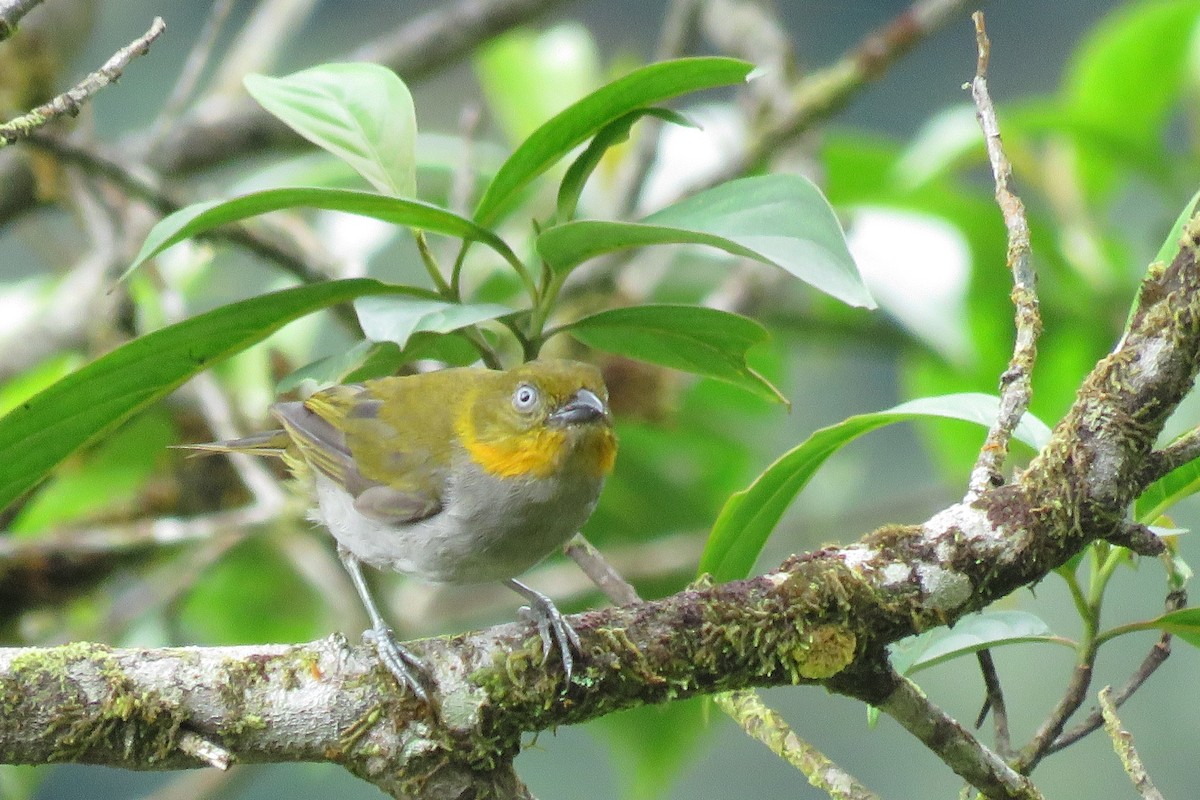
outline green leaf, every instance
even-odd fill
[[[416,194],[415,161],[416,117],[412,98],[407,87],[394,72],[381,65],[361,62],[324,64],[280,78],[252,74],[244,77],[244,86],[257,102],[310,142],[334,154],[350,165],[379,191],[393,196],[412,197]]]
[[[223,225],[276,210],[304,207],[355,214],[437,233],[481,242],[492,248],[510,263],[519,264],[519,260],[506,243],[492,232],[467,219],[435,205],[416,200],[391,197],[370,192],[314,187],[286,187],[256,192],[225,200],[203,202],[186,207],[169,215],[154,226],[133,263],[122,277],[126,277],[146,261],[175,244]]]
[[[1191,607],[1179,610],[1162,615],[1149,623],[1151,626],[1172,634],[1179,637],[1193,646],[1200,648],[1200,608]]]
[[[1177,217],[1169,233],[1163,242],[1154,260],[1156,263],[1169,264],[1180,251],[1184,228],[1196,213],[1200,198],[1200,189],[1191,198]]]
[[[491,225],[509,210],[523,188],[607,124],[637,108],[656,104],[683,94],[743,82],[753,66],[740,60],[715,57],[698,57],[662,62],[640,68],[604,86],[568,107],[534,131],[515,151],[498,171],[478,204],[473,219],[481,225]]]
[[[22,403],[0,421],[0,509],[10,504],[76,449],[102,438],[138,411],[168,394],[188,379],[221,360],[260,341],[289,322],[320,309],[364,295],[405,291],[371,279],[354,279],[293,288],[224,306],[137,338],[99,358]]]
[[[413,334],[421,332],[447,333],[485,321],[516,313],[511,307],[495,304],[463,304],[423,298],[381,296],[361,298],[355,301],[354,306],[365,335],[375,341],[391,341],[404,348]]]
[[[1046,623],[1035,615],[1023,611],[1003,610],[999,611],[985,611],[969,615],[956,622],[953,628],[939,627],[899,641],[890,646],[892,666],[901,674],[908,675],[955,658],[1000,646],[1031,642],[1047,642],[1071,646],[1070,642],[1053,634]]]
[[[715,522],[699,564],[699,574],[710,573],[718,583],[745,578],[753,567],[767,538],[787,508],[824,462],[846,444],[864,434],[890,424],[922,418],[941,418],[962,420],[990,426],[998,411],[998,399],[990,395],[967,393],[915,399],[885,411],[853,416],[840,423],[814,432],[807,440],[783,455],[764,471],[749,487],[731,496]],[[1037,450],[1049,440],[1050,430],[1044,423],[1027,414],[1013,433],[1016,438]]]
[[[55,526],[108,512],[133,510],[139,494],[148,481],[167,467],[169,445],[177,439],[177,431],[166,414],[160,411],[135,418],[103,442],[81,462],[73,461],[66,465],[24,506],[8,528],[16,535],[26,536],[43,532]]]
[[[1145,524],[1154,522],[1169,509],[1182,500],[1200,491],[1200,459],[1188,462],[1174,469],[1148,486],[1138,498],[1135,504],[1134,517],[1136,521]]]
[[[768,339],[770,334],[759,323],[736,314],[698,306],[653,304],[606,310],[580,319],[554,331],[567,333],[587,345],[608,352],[729,382],[770,400],[786,403],[786,399],[764,378],[746,364],[746,353],[749,348]]]
[[[634,223],[599,221],[574,221],[547,229],[537,239],[538,252],[556,272],[567,272],[590,258],[616,250],[659,244],[701,244],[779,267],[824,292],[853,306],[876,307],[846,246],[843,231],[827,201],[812,183],[799,175],[780,175],[750,177],[731,181],[688,198]]]
[[[635,110],[615,120],[601,128],[581,154],[574,160],[566,172],[560,185],[557,203],[557,218],[561,223],[570,220],[574,215],[586,183],[608,150],[614,146],[628,140],[632,126],[644,116],[651,116],[684,127],[699,128],[686,117],[669,109],[649,107]]]

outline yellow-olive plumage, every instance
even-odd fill
[[[424,697],[419,662],[392,639],[362,580],[360,563],[417,576],[432,582],[467,583],[506,580],[529,599],[547,650],[556,644],[569,676],[574,632],[547,598],[513,579],[561,545],[588,519],[617,451],[602,377],[593,366],[569,361],[533,361],[507,371],[464,368],[329,387],[300,402],[277,403],[271,410],[284,428],[237,440],[199,445],[199,449],[282,456],[296,475],[310,481],[318,503],[313,515],[330,530],[371,618],[374,638],[382,659],[400,679]]]

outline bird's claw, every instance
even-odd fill
[[[543,663],[547,660],[552,649],[557,648],[560,655],[564,673],[569,684],[574,666],[574,653],[582,653],[582,644],[580,638],[575,630],[549,597],[513,580],[514,585],[519,586],[518,591],[529,600],[529,605],[521,607],[518,612],[521,619],[536,625],[542,643]]]
[[[394,676],[401,687],[410,689],[423,703],[430,704],[429,696],[422,679],[426,676],[426,668],[418,658],[397,642],[393,633],[388,627],[366,629],[363,634],[363,641],[373,646],[380,660]]]

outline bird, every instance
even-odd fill
[[[317,500],[309,516],[329,531],[372,625],[363,635],[398,682],[428,704],[427,667],[392,634],[364,579],[362,565],[403,573],[431,583],[470,584],[504,581],[529,603],[522,611],[536,623],[543,647],[543,663],[556,648],[569,683],[580,642],[577,633],[549,597],[516,579],[574,535],[591,515],[616,456],[617,444],[604,381],[597,367],[573,360],[533,360],[507,370],[464,367],[329,386],[300,401],[275,402],[269,411],[281,427],[236,439],[183,446],[208,453],[238,452],[280,458]]]

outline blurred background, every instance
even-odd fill
[[[921,395],[994,390],[1012,344],[1004,233],[964,84],[974,75],[976,52],[968,8],[892,64],[837,111],[772,155],[770,169],[803,171],[820,184],[843,219],[853,251],[882,309],[842,309],[770,271],[696,253],[644,254],[577,289],[571,300],[581,310],[616,297],[709,302],[753,316],[771,328],[773,339],[753,360],[791,400],[791,413],[731,387],[613,360],[603,361],[618,410],[623,453],[587,534],[650,598],[677,591],[692,579],[706,533],[726,498],[814,430]],[[1051,426],[1066,409],[1082,376],[1117,340],[1139,278],[1197,185],[1196,68],[1192,40],[1200,3],[1007,0],[983,5],[993,46],[990,82],[1020,192],[1029,206],[1046,328],[1035,378],[1034,412]],[[128,645],[302,641],[363,626],[326,537],[294,513],[283,522],[150,553],[133,547],[79,572],[35,603],[0,589],[0,634],[11,644],[86,638]],[[653,57],[666,2],[569,2],[472,57],[409,80],[428,154],[421,189],[444,198],[466,113],[478,159],[498,158],[542,119],[605,78]],[[702,700],[540,734],[516,762],[534,794],[544,798],[824,797]],[[156,516],[202,514],[243,502],[216,458],[199,468],[165,449],[169,444],[210,438],[184,393],[85,454],[3,520],[13,539],[64,536],[92,525],[120,526]],[[822,467],[769,542],[759,569],[827,542],[849,542],[882,523],[916,523],[961,497],[982,427],[947,423],[888,427],[851,444]],[[46,30],[78,41],[48,59],[59,91],[163,16],[168,33],[74,122],[79,134],[109,145],[152,135],[160,111],[210,13],[210,2],[127,0],[95,4],[46,0],[67,15]],[[83,767],[0,768],[0,797],[51,800],[133,798],[379,797],[378,791],[334,766],[302,764],[158,774]],[[872,728],[861,704],[808,687],[762,692],[800,734],[884,797],[955,797],[961,784],[942,763],[886,717]],[[64,282],[95,245],[79,233],[83,210],[51,187],[37,205],[0,221],[0,343],[19,351],[31,317],[49,314],[77,292]],[[159,272],[103,313],[129,332],[288,282],[272,265],[221,246],[165,256]],[[1188,732],[1200,722],[1195,651],[1179,642],[1175,653],[1121,712],[1163,794],[1186,797],[1200,775]],[[773,76],[788,83],[818,74],[909,7],[905,2],[825,3],[799,0],[765,7],[785,36]],[[449,2],[303,2],[273,61],[254,68],[277,75],[337,58]],[[307,362],[349,347],[350,339],[326,319],[304,320],[216,371],[241,425],[259,425],[280,378]],[[669,130],[641,201],[647,210],[694,184],[694,176],[748,136],[760,111],[718,93],[679,106],[703,123],[703,132]],[[450,632],[512,619],[516,603],[504,591],[437,590],[383,575],[391,615],[404,637]],[[1063,691],[1074,659],[1068,648],[1028,643],[994,651],[1017,743],[1029,736]],[[304,220],[314,248],[379,278],[418,283],[422,276],[407,235],[328,215]],[[1047,796],[1118,797],[1134,795],[1103,733],[1045,760],[1034,777]],[[298,146],[288,152],[251,152],[175,178],[194,201],[315,174]],[[1106,627],[1160,614],[1165,592],[1162,567],[1150,560],[1117,573],[1106,600]],[[101,353],[113,341],[92,331],[0,375],[6,402]],[[923,671],[915,678],[936,702],[965,723],[974,719],[985,695],[973,657]],[[1055,575],[1002,604],[1040,616],[1055,633],[1074,639],[1080,626],[1064,582]],[[571,563],[556,558],[529,578],[574,611],[603,603]],[[1122,637],[1102,650],[1093,687],[1124,683],[1156,639],[1150,632]],[[235,1],[203,80],[228,80],[238,37],[259,4]],[[696,53],[730,49],[711,21],[693,37]],[[599,217],[613,212],[612,189],[602,182],[587,199]],[[470,274],[479,297],[504,296],[491,275]],[[1198,509],[1188,500],[1171,511],[1174,525],[1192,527]],[[165,311],[154,280],[172,286],[182,307]],[[1171,435],[1196,424],[1195,401],[1178,413]],[[61,313],[90,314],[98,307],[84,303]],[[1184,536],[1182,554],[1194,558],[1196,545]]]

